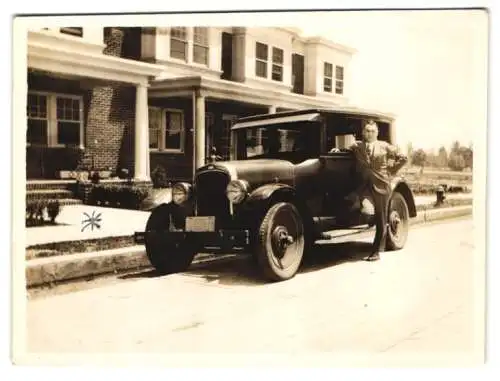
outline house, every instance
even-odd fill
[[[55,179],[61,170],[75,170],[79,165],[103,169],[122,167],[133,171],[135,179],[144,181],[149,179],[148,169],[143,158],[148,155],[147,130],[148,98],[148,83],[163,71],[158,66],[126,58],[133,55],[133,47],[127,46],[127,31],[117,28],[59,28],[28,31],[27,138],[26,151],[27,179]]]
[[[305,38],[296,28],[230,27],[171,27],[167,28],[145,28],[141,36],[141,60],[161,65],[164,69],[163,73],[149,84],[149,118],[150,168],[162,166],[172,180],[190,180],[196,168],[204,164],[211,147],[216,147],[218,154],[228,159],[231,136],[229,130],[235,118],[256,114],[313,107],[328,107],[334,104],[343,105],[348,103],[349,81],[349,63],[356,50],[319,37]]]
[[[333,104],[346,104],[349,100],[349,61],[356,50],[319,37],[303,37],[296,28],[204,27],[184,27],[102,28],[92,27],[47,28],[28,31],[27,143],[26,147],[27,179],[57,179],[62,171],[73,171],[78,168],[126,169],[132,174],[134,181],[148,183],[155,168],[163,167],[171,181],[190,180],[195,169],[204,163],[211,147],[216,147],[220,156],[228,157],[231,142],[229,130],[235,118],[254,114],[313,107],[327,107]]]

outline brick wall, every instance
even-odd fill
[[[88,117],[87,126],[87,137],[86,164],[90,165],[93,160],[96,167],[103,168],[113,167],[113,169],[126,168],[132,173],[134,160],[134,149],[133,134],[135,122],[135,88],[131,86],[123,86],[112,85],[108,86],[96,86],[90,92],[89,103],[86,109]],[[106,45],[104,54],[115,56],[122,56],[125,33],[121,28],[104,28],[104,41]]]
[[[72,80],[60,78],[50,73],[30,72],[28,74],[28,86],[29,90],[35,90],[82,95],[84,100],[84,151],[76,153],[67,148],[27,147],[27,178],[55,178],[58,170],[73,170],[78,166],[91,167],[119,169],[126,168],[133,174],[134,160],[134,143],[133,139],[135,122],[135,87],[118,84],[103,84],[91,79]],[[122,56],[125,33],[121,28],[105,28],[104,39],[106,46],[104,54],[116,56]]]

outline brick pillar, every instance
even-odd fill
[[[124,39],[125,34],[123,30],[119,28],[112,27],[108,27],[104,29],[104,42],[106,46],[103,52],[105,54],[119,57],[122,56],[122,50]]]

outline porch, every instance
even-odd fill
[[[119,57],[119,52],[113,51],[115,44],[97,44],[74,37],[42,31],[30,31],[28,35],[27,114],[26,179],[59,179],[61,171],[72,172],[79,169],[119,170],[126,169],[137,181],[149,181],[149,161],[147,137],[148,116],[147,89],[149,80],[163,71],[158,66]]]
[[[332,104],[313,97],[288,92],[274,91],[266,83],[262,87],[229,81],[202,77],[186,77],[182,78],[172,78],[153,81],[150,86],[148,95],[150,108],[149,114],[150,122],[149,137],[151,170],[162,167],[171,181],[190,181],[196,169],[205,164],[212,147],[217,148],[217,154],[225,159],[229,158],[231,143],[230,128],[236,118],[260,114],[311,108],[331,108]]]

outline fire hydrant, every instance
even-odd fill
[[[446,198],[445,193],[444,187],[440,185],[437,189],[436,192],[436,201],[435,206],[438,206],[443,204]]]

